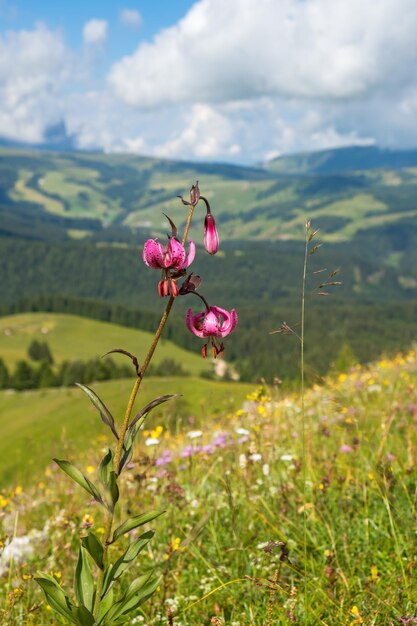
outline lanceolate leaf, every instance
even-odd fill
[[[89,531],[88,535],[81,540],[83,546],[87,551],[93,559],[96,564],[100,569],[104,569],[103,556],[104,550],[103,546],[99,540],[93,532]]]
[[[113,452],[109,449],[108,451],[101,461],[99,467],[99,476],[102,483],[107,487],[109,483],[109,477],[114,468],[113,461]]]
[[[75,614],[77,618],[77,622],[76,623],[80,626],[94,626],[96,622],[92,613],[84,606],[80,606],[75,609]]]
[[[144,407],[142,409],[134,418],[129,425],[129,429],[132,429],[139,419],[150,411],[157,406],[175,397],[177,397],[181,394],[173,394],[161,396],[157,398],[149,403]]]
[[[105,354],[102,356],[106,356],[113,353],[119,353],[129,357],[131,359],[136,371],[137,376],[141,375],[140,374],[140,366],[137,357],[131,353],[126,350],[118,348],[119,349],[113,349],[109,351]]]
[[[44,592],[46,600],[53,610],[54,610],[63,616],[71,622],[77,625],[77,621],[73,613],[74,609],[76,608],[74,604],[58,583],[52,576],[43,573],[34,579],[40,586]]]
[[[95,584],[87,554],[85,548],[81,546],[79,550],[79,555],[76,567],[74,579],[74,589],[77,600],[81,606],[85,607],[90,611],[93,609]]]
[[[108,625],[113,624],[115,620],[119,620],[121,617],[134,610],[149,598],[157,588],[161,581],[161,577],[160,576],[152,578],[150,574],[147,574],[135,580],[131,584],[122,599],[113,605],[106,615],[104,620],[98,624]],[[117,621],[116,623],[126,623]]]
[[[121,577],[121,576],[132,564],[142,549],[145,548],[154,535],[154,531],[148,531],[140,536],[136,541],[132,542],[123,555],[117,560],[115,564],[108,569],[105,575],[102,594],[102,598],[104,597],[114,582]]]
[[[99,503],[104,505],[103,500],[98,490],[92,482],[88,478],[83,475],[81,471],[76,468],[71,462],[64,460],[59,460],[55,458],[53,460],[57,463],[60,468],[71,478],[84,489]]]
[[[150,511],[150,512],[132,517],[127,520],[118,527],[114,531],[111,543],[115,542],[120,536],[153,520],[162,515],[166,511]]]
[[[109,481],[108,486],[110,494],[112,506],[112,510],[113,510],[119,498],[119,490],[117,482],[117,476],[115,472],[111,470],[109,477]]]
[[[79,383],[75,383],[79,388],[84,391],[100,414],[103,423],[109,426],[116,439],[119,439],[115,426],[114,418],[107,407],[94,391],[88,387]]]

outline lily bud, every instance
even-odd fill
[[[218,251],[219,245],[219,239],[214,217],[208,210],[205,218],[204,229],[204,244],[205,248],[209,254],[214,255]]]
[[[198,185],[198,180],[195,185],[193,185],[190,191],[190,197],[191,203],[194,207],[197,204],[200,198],[200,191]]]

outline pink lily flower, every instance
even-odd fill
[[[216,342],[216,338],[223,338],[230,334],[236,327],[238,321],[238,317],[235,309],[228,311],[216,306],[209,306],[206,311],[194,315],[192,309],[188,309],[186,316],[186,325],[191,332],[198,337],[203,338],[210,338],[214,359],[219,355],[223,356],[224,352],[224,346],[223,342]],[[208,342],[202,347],[202,356],[205,358],[207,354],[207,348]]]
[[[184,246],[174,237],[169,237],[168,243],[165,247],[155,239],[150,239],[145,242],[142,255],[142,259],[146,265],[154,269],[162,269],[162,278],[158,284],[158,292],[160,297],[169,295],[170,291],[175,298],[178,294],[178,288],[176,280],[181,274],[193,261],[195,257],[195,245],[193,241],[189,241],[189,250],[188,257]]]

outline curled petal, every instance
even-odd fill
[[[159,269],[164,267],[165,257],[165,250],[162,244],[153,239],[150,239],[145,242],[142,255],[142,259],[146,265],[154,269]]]
[[[200,313],[194,316],[192,310],[193,309],[188,309],[186,316],[186,324],[188,329],[195,335],[201,338],[205,338],[205,334],[203,332],[203,321],[206,313]]]
[[[233,309],[229,312],[226,310],[216,306],[209,307],[213,312],[217,314],[217,317],[222,316],[223,320],[220,325],[219,331],[217,336],[221,337],[225,337],[232,332],[236,327],[238,321],[238,317],[235,309]]]
[[[196,247],[194,241],[190,240],[189,245],[189,249],[188,256],[185,260],[180,269],[184,269],[188,267],[193,261],[195,257],[196,249]]]
[[[167,248],[167,251],[165,259],[165,268],[171,268],[176,270],[181,269],[186,260],[186,254],[185,250],[183,246],[176,238],[172,237],[169,241]]]

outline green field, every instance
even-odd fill
[[[19,392],[7,391],[0,392],[0,488],[17,481],[27,484],[43,472],[53,456],[65,454],[72,456],[82,453],[88,455],[90,450],[97,448],[97,436],[105,436],[100,446],[104,446],[108,432],[97,413],[81,390],[74,388]],[[254,385],[216,382],[191,378],[150,378],[145,380],[138,398],[137,409],[159,396],[167,394],[181,394],[181,397],[165,404],[150,415],[147,427],[152,428],[160,424],[176,433],[189,425],[191,416],[194,427],[204,427],[207,421],[238,409]],[[116,417],[121,421],[133,383],[129,380],[115,380],[91,385]]]
[[[115,348],[122,348],[136,355],[140,363],[146,354],[152,340],[152,334],[144,331],[136,330],[113,324],[71,315],[44,313],[31,313],[0,317],[0,357],[12,368],[19,359],[28,359],[27,354],[28,347],[34,339],[47,342],[52,352],[55,362],[59,364],[66,360],[86,360],[98,357]],[[203,360],[198,352],[194,353],[181,349],[170,341],[162,338],[155,352],[154,363],[158,364],[164,359],[173,359],[181,364],[184,370],[195,375],[213,370],[210,361]],[[125,357],[113,355],[115,359],[125,359]]]

